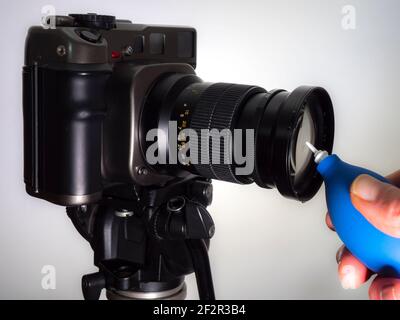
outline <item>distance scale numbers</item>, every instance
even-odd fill
[[[188,141],[189,137],[185,134],[184,129],[187,129],[189,121],[190,115],[190,109],[189,107],[186,103],[180,108],[179,113],[177,119],[177,127],[178,133],[177,131],[178,143],[178,154],[180,155],[181,161],[182,164],[188,166],[190,165],[190,160],[186,159],[185,158],[186,153],[189,146]]]

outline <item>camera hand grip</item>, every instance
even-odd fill
[[[105,115],[105,85],[110,71],[92,67],[86,71],[80,66],[79,71],[53,66],[40,67],[33,65],[24,68],[24,131],[25,147],[24,156],[25,168],[24,173],[27,190],[31,195],[48,200],[57,204],[68,206],[93,202],[100,198],[102,189],[101,164],[101,138],[102,122]]]

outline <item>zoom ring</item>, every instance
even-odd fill
[[[195,130],[200,139],[198,141],[199,143],[200,157],[201,164],[194,165],[199,174],[211,178],[236,183],[243,183],[235,176],[233,161],[233,132],[236,118],[242,107],[249,97],[260,92],[265,92],[265,90],[258,87],[242,85],[217,83],[210,86],[201,96],[191,120],[191,128]],[[210,135],[205,136],[201,134],[201,129],[213,130]],[[219,135],[213,139],[213,133]],[[208,149],[202,147],[208,145]],[[206,164],[203,163],[206,159]]]

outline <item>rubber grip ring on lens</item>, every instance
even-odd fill
[[[209,140],[208,136],[202,136],[202,130],[205,129],[209,130],[214,110],[219,100],[226,89],[233,85],[232,84],[226,83],[215,83],[206,89],[201,96],[197,104],[190,123],[191,129],[195,130],[197,137],[190,137],[191,141],[197,138],[199,154],[199,164],[194,164],[194,166],[199,175],[213,179],[217,179],[209,162],[210,159],[209,154],[209,149],[202,148],[203,145],[208,145]],[[208,160],[207,164],[203,163]]]
[[[265,90],[259,87],[233,84],[217,84],[213,85],[203,93],[201,97],[191,122],[191,128],[200,133],[202,128],[210,130],[215,129],[221,134],[221,130],[228,129],[228,150],[224,147],[225,143],[225,139],[220,134],[220,145],[215,147],[211,134],[206,137],[201,137],[200,142],[206,142],[209,146],[208,151],[201,147],[205,144],[200,144],[200,150],[201,159],[208,159],[208,165],[195,165],[196,170],[201,174],[208,177],[224,181],[242,184],[243,182],[237,178],[234,172],[234,166],[232,156],[232,145],[233,131],[235,127],[235,121],[238,114],[242,107],[249,97],[257,93],[265,92]],[[219,88],[220,92],[217,99],[214,90],[218,91]],[[226,158],[228,163],[224,163]]]

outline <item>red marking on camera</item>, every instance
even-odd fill
[[[117,59],[121,57],[121,53],[118,51],[112,51],[111,55],[112,59]]]

